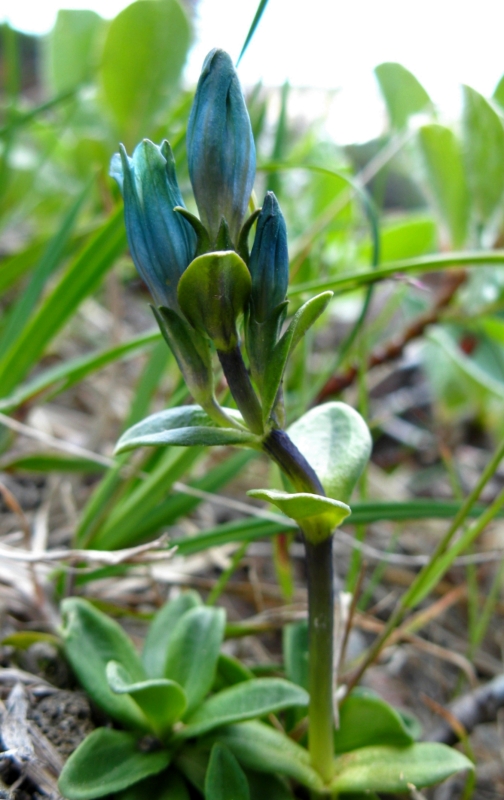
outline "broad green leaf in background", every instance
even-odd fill
[[[484,224],[488,223],[497,206],[501,202],[504,189],[504,129],[500,117],[488,101],[474,89],[464,85],[463,90],[464,105],[463,110],[463,143],[464,157],[473,206],[479,223]]]
[[[174,769],[171,767],[163,775],[161,780],[159,777],[149,777],[135,784],[121,792],[115,794],[115,800],[190,800],[189,793],[185,782],[182,776]]]
[[[421,743],[399,748],[383,746],[363,747],[334,759],[336,775],[331,787],[337,792],[361,792],[370,791],[393,792],[407,792],[411,785],[420,788],[432,785],[445,779],[456,772],[467,769],[473,769],[473,764],[460,752],[442,744]]]
[[[219,428],[203,410],[200,406],[194,405],[170,409],[151,415],[128,430],[122,435],[116,446],[116,453],[121,453],[142,446],[178,445],[176,446],[207,445],[246,444],[253,445],[256,441],[256,437],[243,428],[235,427]],[[223,409],[231,421],[241,422],[241,415],[232,409]]]
[[[358,688],[345,699],[340,708],[340,727],[334,734],[335,753],[342,753],[347,752],[371,745],[384,744],[395,746],[405,746],[413,744],[413,739],[401,716],[391,706],[369,690]]]
[[[184,613],[202,604],[197,592],[191,591],[181,592],[178,597],[166,603],[155,615],[149,627],[142,653],[142,661],[147,675],[151,678],[159,678],[165,675],[165,664],[169,643],[175,626]]]
[[[89,735],[71,755],[64,767],[59,780],[60,791],[69,800],[90,800],[120,791],[150,775],[158,774],[169,764],[171,756],[167,748],[148,753],[139,750],[136,736],[129,733],[105,728],[98,728]]]
[[[294,796],[288,787],[286,781],[275,775],[270,774],[268,775],[253,771],[247,770],[246,774],[248,780],[251,800],[281,800],[294,800]],[[365,800],[374,800],[372,797]]]
[[[106,22],[92,10],[59,9],[56,23],[48,38],[47,49],[47,62],[46,69],[49,83],[55,93],[61,93],[90,81],[97,67],[100,55],[99,49],[100,41],[105,29]]]
[[[205,781],[205,800],[250,800],[250,794],[247,779],[237,760],[229,749],[220,744],[215,744],[212,749]]]
[[[283,648],[286,678],[291,681],[306,689],[308,688],[308,623],[306,619],[301,621],[287,624],[283,628]]]
[[[66,655],[79,681],[99,707],[128,727],[145,730],[147,727],[145,718],[134,701],[129,696],[114,694],[109,688],[106,677],[106,667],[109,661],[114,660],[123,665],[135,681],[145,680],[145,674],[138,654],[129,638],[120,626],[106,615],[96,609],[88,601],[78,598],[67,598],[62,605],[63,622],[62,635]]]
[[[372,442],[368,427],[358,412],[346,404],[339,402],[330,402],[316,407],[307,412],[288,429],[289,436],[316,472],[328,496],[344,503],[348,502],[351,494],[370,456]]]
[[[204,607],[196,607],[186,612],[178,621],[168,644],[165,666],[165,677],[179,683],[186,692],[188,703],[186,717],[190,715],[201,702],[210,689],[214,680],[219,652],[224,633],[225,613],[223,609]]]
[[[128,149],[132,148],[140,137],[149,133],[155,114],[165,107],[177,87],[188,51],[190,40],[190,25],[186,14],[178,0],[141,0],[130,5],[117,15],[110,24],[105,42],[100,70],[100,78],[104,100],[116,123],[120,137]]]
[[[280,678],[264,678],[245,681],[222,691],[209,698],[186,720],[187,727],[178,734],[183,738],[190,738],[199,736],[215,728],[237,722],[265,716],[293,706],[307,706],[309,701],[308,693],[302,688]]]
[[[379,64],[374,70],[382,93],[386,102],[392,128],[402,129],[407,123],[410,116],[428,109],[431,105],[430,97],[414,75],[399,63],[391,62]]]
[[[431,124],[421,128],[419,132],[419,145],[423,158],[428,187],[441,216],[450,234],[451,246],[455,248],[462,246],[467,239],[470,205],[470,199],[464,167],[461,146],[453,131],[439,124]]]
[[[434,220],[426,216],[411,215],[399,221],[395,221],[389,224],[385,222],[380,226],[380,260],[386,262],[423,255],[434,251],[436,247],[437,232]],[[366,240],[360,249],[360,255],[363,261],[370,262],[374,245],[372,241]]]

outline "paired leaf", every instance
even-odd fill
[[[355,750],[362,747],[379,744],[383,744],[395,746],[405,746],[413,744],[413,739],[401,716],[391,706],[369,690],[360,688],[353,691],[340,707],[340,728],[334,734],[335,753],[343,753]]]
[[[192,738],[203,734],[215,728],[237,722],[265,716],[293,706],[308,706],[309,696],[305,690],[289,682],[279,678],[264,678],[245,681],[222,691],[212,696],[199,707],[196,712],[186,719],[187,727],[178,735],[183,738]]]
[[[364,792],[368,791],[391,792],[407,792],[411,785],[420,788],[432,785],[445,779],[456,772],[467,769],[473,769],[473,764],[459,752],[443,744],[421,743],[402,748],[397,748],[384,746],[364,747],[339,757],[335,761],[336,776],[330,787],[336,792]]]
[[[348,501],[355,486],[370,456],[372,443],[368,427],[358,412],[346,404],[339,402],[330,402],[311,409],[288,429],[289,436],[316,472],[328,496],[344,503]]]
[[[106,671],[107,680],[111,690],[116,694],[123,695],[127,694],[136,702],[150,723],[153,730],[158,736],[162,737],[169,731],[171,727],[182,715],[187,705],[187,701],[184,691],[176,682],[162,678],[133,682],[127,671],[117,661],[111,661],[107,664]]]
[[[249,496],[269,502],[278,507],[284,514],[300,523],[304,529],[313,527],[329,533],[342,523],[345,518],[350,515],[351,511],[348,505],[328,497],[307,493],[291,493],[275,490],[258,489],[247,492]]]
[[[187,695],[187,718],[198,706],[209,691],[213,683],[221,644],[223,639],[225,622],[225,613],[223,609],[204,607],[196,607],[186,612],[179,620],[174,629],[168,645],[165,666],[165,677],[181,685]]]
[[[145,676],[140,659],[130,639],[119,625],[106,615],[96,609],[88,601],[78,598],[67,598],[62,605],[63,622],[62,637],[66,655],[80,683],[98,705],[111,716],[128,727],[146,730],[148,726],[145,718],[134,701],[128,695],[116,695],[109,687],[106,675],[106,668],[109,661],[117,661],[125,667],[134,681],[143,681]]]
[[[212,749],[205,780],[205,800],[250,800],[250,794],[247,779],[237,760],[229,749],[219,744],[215,744]]]
[[[200,445],[206,445],[253,444],[257,439],[247,431],[236,428],[219,428],[200,406],[193,405],[164,410],[148,417],[125,432],[118,441],[116,448],[116,453],[120,453],[142,446],[177,445],[181,446]],[[242,421],[240,414],[232,409],[225,409],[225,413],[238,422]]]
[[[162,678],[165,673],[165,665],[169,644],[176,624],[185,613],[193,608],[201,605],[201,599],[195,591],[187,591],[182,593],[176,598],[166,603],[155,615],[148,629],[142,653],[142,661],[147,675],[151,678]]]
[[[59,779],[59,788],[66,800],[92,800],[122,790],[151,775],[157,774],[167,767],[171,758],[170,752],[166,749],[150,752],[141,752],[138,747],[137,738],[132,734],[107,728],[99,728],[91,733],[70,756],[64,767]]]
[[[266,367],[262,397],[264,421],[268,419],[272,410],[281,384],[286,364],[291,354],[301,339],[326,308],[334,293],[327,291],[307,301],[297,312],[292,319],[286,331],[276,345]]]

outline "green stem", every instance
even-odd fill
[[[332,554],[332,535],[317,545],[305,540],[307,562],[309,609],[309,691],[310,695],[309,714],[309,750],[313,767],[317,770],[325,782],[329,783],[333,775],[334,746],[333,741],[333,577]]]
[[[240,348],[237,344],[232,350],[226,351],[217,350],[217,354],[232,395],[247,425],[253,433],[260,435],[264,432],[261,406],[252,386],[249,375],[241,354]]]

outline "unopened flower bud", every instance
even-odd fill
[[[276,197],[272,192],[267,192],[262,209],[257,222],[257,228],[249,263],[249,268],[252,279],[252,313],[257,321],[262,322],[266,320],[277,306],[285,300],[288,285],[289,271],[289,264],[286,225]]]

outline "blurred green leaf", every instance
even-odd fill
[[[107,108],[113,115],[121,138],[129,149],[133,147],[141,136],[149,132],[154,116],[165,106],[177,87],[186,58],[190,41],[190,28],[187,16],[178,0],[142,0],[133,3],[119,13],[110,24],[105,42],[100,70],[101,85]]]
[[[142,661],[147,674],[151,678],[158,678],[165,675],[165,664],[170,640],[175,626],[184,613],[202,604],[197,592],[191,591],[181,592],[178,597],[166,603],[155,615],[148,629],[142,653]]]
[[[470,205],[470,200],[464,167],[460,143],[452,130],[438,124],[432,124],[421,128],[419,132],[419,142],[423,157],[428,185],[441,216],[450,234],[451,243],[454,248],[462,246],[466,241],[468,229]]]
[[[379,744],[385,744],[400,747],[412,744],[413,740],[401,717],[397,711],[370,690],[358,688],[351,693],[343,702],[340,709],[340,727],[334,734],[335,751],[337,754],[356,750],[361,747]]]
[[[387,62],[377,66],[374,71],[386,103],[392,127],[402,129],[407,123],[410,116],[425,110],[431,105],[430,97],[414,75],[399,63]]]
[[[250,794],[247,779],[237,760],[229,749],[219,744],[215,744],[212,749],[205,781],[205,800],[250,800]]]
[[[104,31],[106,23],[98,14],[90,10],[59,9],[56,23],[48,38],[47,49],[47,68],[49,83],[55,92],[62,93],[79,85],[90,81],[97,67],[100,54],[99,50],[100,38]]]
[[[433,219],[425,216],[411,216],[399,221],[395,221],[389,224],[383,223],[380,229],[380,256],[382,261],[386,262],[415,257],[434,251],[436,247],[437,234],[436,225]],[[370,241],[365,241],[361,249],[361,257],[363,261],[370,263],[375,244]]]
[[[465,85],[463,89],[464,104],[462,121],[463,125],[463,140],[464,156],[473,205],[479,224],[487,224],[502,199],[504,188],[504,131],[501,119],[489,102],[480,93]]]

